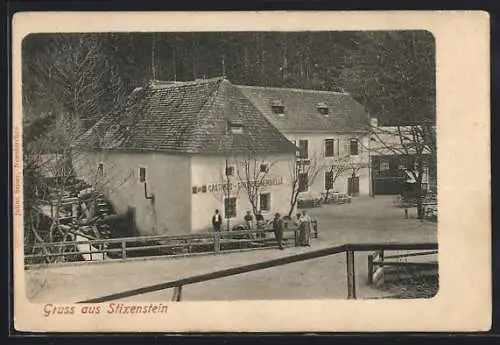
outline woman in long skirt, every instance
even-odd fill
[[[299,230],[300,228],[299,234],[298,245],[301,246],[310,246],[309,242],[311,225],[311,219],[305,210],[302,211],[302,216],[300,217]]]

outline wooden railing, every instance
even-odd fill
[[[415,252],[392,255],[386,255],[384,250],[378,250],[368,256],[368,284],[376,284],[385,278],[385,267],[395,267],[406,268],[410,267],[417,268],[426,268],[437,269],[437,261],[415,262],[407,262],[408,258],[420,257],[439,254],[437,250]],[[398,261],[394,261],[395,258]]]
[[[101,303],[172,288],[174,291],[172,300],[177,301],[181,301],[182,297],[182,290],[183,286],[222,278],[278,266],[342,253],[346,252],[347,280],[347,299],[356,299],[355,266],[354,257],[354,253],[359,251],[418,250],[437,250],[437,243],[367,243],[365,244],[347,244],[338,246],[334,246],[327,248],[283,257],[276,259],[264,261],[253,264],[226,269],[180,279],[121,292],[86,300],[76,303]]]
[[[41,253],[25,255],[25,262],[28,267],[31,262],[48,258],[60,257],[69,258],[82,255],[86,255],[90,258],[90,262],[106,260],[124,260],[139,256],[178,255],[184,255],[192,253],[218,253],[257,247],[269,247],[276,243],[273,230],[260,230],[227,231],[174,236],[161,235],[102,239],[90,239],[84,240],[34,244],[34,247],[40,249]],[[294,226],[284,229],[283,239],[288,243],[294,243],[296,238],[298,229]],[[88,252],[75,249],[80,245],[90,246]],[[312,237],[317,237],[317,223],[314,223]],[[69,251],[54,250],[62,247],[69,249]]]

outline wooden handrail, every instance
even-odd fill
[[[348,268],[350,278],[348,281],[348,297],[352,298],[356,298],[355,292],[351,292],[355,289],[354,282],[354,265],[352,253],[356,251],[395,250],[437,249],[437,243],[368,243],[364,244],[347,244],[293,255],[261,262],[198,275],[167,282],[134,289],[82,301],[76,303],[100,303],[134,296],[166,289],[180,287],[185,285],[198,283],[245,273],[282,265],[318,258],[346,252],[349,263]]]
[[[220,238],[224,238],[249,235],[261,233],[273,233],[273,230],[269,230],[252,230],[230,231],[225,231],[218,233],[202,233],[194,234],[173,236],[169,235],[142,236],[102,239],[90,239],[87,241],[74,241],[56,242],[38,243],[34,244],[35,247],[40,248],[54,246],[62,246],[84,244],[91,244],[93,245],[102,244],[121,243],[125,241],[126,243],[135,242],[148,242],[166,240],[170,240],[174,241],[179,240],[213,239],[219,234]],[[285,232],[292,232],[297,231],[295,227],[282,230]]]
[[[216,233],[195,234],[175,236],[162,235],[152,236],[128,237],[109,239],[84,240],[59,242],[41,243],[34,244],[34,247],[44,249],[54,247],[74,246],[83,244],[95,247],[90,251],[74,251],[59,253],[26,254],[24,259],[34,259],[52,257],[60,257],[85,254],[94,254],[121,253],[123,259],[127,258],[127,253],[157,249],[183,247],[198,247],[210,245],[214,246],[213,252],[217,253],[221,252],[221,245],[237,242],[252,242],[262,240],[261,238],[254,239],[249,235],[257,235],[263,233],[272,233],[274,230],[241,230]],[[103,244],[119,244],[119,248],[102,247]],[[291,228],[284,229],[285,233],[295,232],[297,228]],[[146,243],[155,241],[163,241],[163,243],[155,243],[151,245],[146,245]],[[238,236],[245,236],[245,238],[237,240],[232,238]],[[293,239],[293,237],[284,236],[283,239]],[[134,242],[135,246],[126,245]],[[109,258],[109,262],[116,259]],[[194,240],[203,240],[199,242]]]
[[[420,242],[418,243],[386,243],[382,244],[378,243],[364,243],[346,244],[346,250],[357,251],[363,251],[396,250],[438,250],[438,244],[434,242]]]

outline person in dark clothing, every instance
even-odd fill
[[[215,211],[215,213],[212,218],[212,222],[213,228],[215,232],[221,232],[222,218],[217,208]]]
[[[281,218],[279,213],[276,213],[273,222],[273,228],[278,245],[281,251],[282,250],[284,249],[282,244],[283,230],[283,222]]]
[[[247,211],[247,212],[244,218],[245,224],[247,230],[251,230],[253,227],[253,217],[251,213],[251,211]]]

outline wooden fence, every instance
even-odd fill
[[[87,262],[92,262],[106,260],[126,260],[131,258],[166,255],[174,256],[201,253],[217,253],[274,246],[276,242],[273,230],[244,230],[240,231],[226,231],[174,236],[161,235],[102,239],[90,239],[48,243],[33,244],[38,249],[39,253],[25,255],[25,266],[32,266],[31,262],[43,260],[47,258],[62,257],[71,261],[84,261],[83,259],[75,260],[75,257],[86,256]],[[294,226],[285,228],[283,238],[285,245],[295,244],[298,228]],[[314,223],[312,237],[317,237],[317,223]],[[88,246],[88,251],[80,248]],[[82,234],[78,234],[78,238],[82,238]],[[62,246],[67,250],[60,250]]]
[[[437,243],[367,243],[365,244],[347,244],[338,246],[334,246],[323,249],[311,251],[304,253],[287,256],[276,259],[264,261],[257,263],[207,273],[162,283],[125,291],[77,302],[78,303],[101,303],[130,297],[172,288],[174,288],[172,301],[182,301],[182,290],[185,285],[194,284],[269,268],[287,264],[333,255],[341,253],[346,253],[347,292],[347,299],[356,299],[355,266],[354,256],[355,252],[399,250],[437,250]]]
[[[384,250],[378,250],[368,256],[368,284],[378,284],[384,281],[388,276],[387,268],[405,269],[412,268],[422,270],[428,269],[435,270],[437,269],[437,261],[415,262],[408,262],[407,259],[410,258],[419,257],[438,254],[437,250],[413,252],[411,253],[405,253],[393,255],[385,255]],[[395,273],[398,275],[399,271]]]

